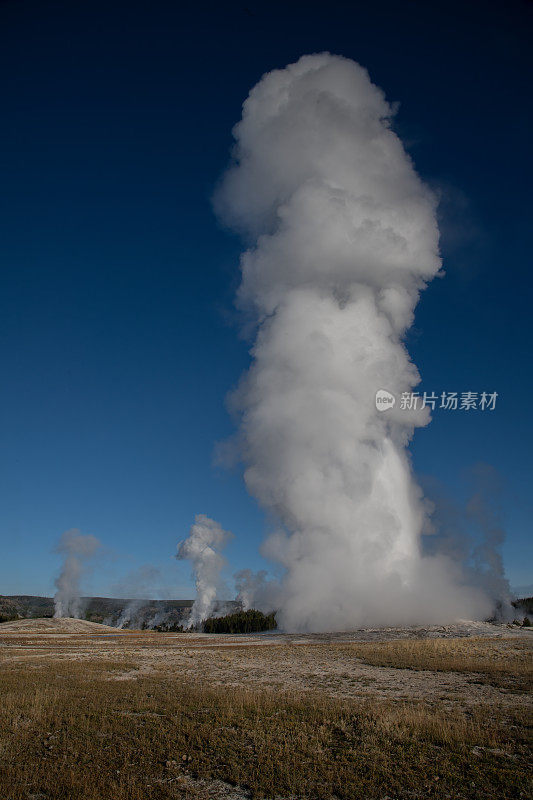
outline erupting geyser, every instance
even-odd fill
[[[420,377],[402,342],[422,289],[440,271],[435,197],[421,181],[390,123],[393,110],[361,65],[326,53],[303,57],[296,63],[264,75],[244,103],[242,120],[236,125],[234,158],[217,193],[214,204],[221,219],[244,236],[249,246],[242,256],[238,304],[256,328],[252,365],[231,400],[242,419],[238,440],[247,488],[281,525],[265,542],[262,552],[285,567],[284,579],[269,594],[262,579],[256,603],[247,578],[247,604],[278,609],[277,622],[286,630],[338,630],[366,624],[433,623],[488,614],[492,605],[480,588],[466,586],[459,566],[443,556],[423,557],[420,542],[426,515],[421,491],[414,480],[406,448],[415,428],[429,423],[429,410],[376,409],[375,395],[381,388],[398,396],[416,386]]]

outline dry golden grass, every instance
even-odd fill
[[[319,692],[275,691],[271,688],[214,686],[164,665],[145,675],[134,658],[61,660],[44,653],[32,661],[4,661],[0,674],[0,783],[2,800],[158,800],[183,797],[213,797],[211,781],[221,780],[244,788],[242,796],[350,800],[452,798],[456,800],[524,800],[531,796],[527,719],[522,706],[502,711],[484,706],[452,709],[420,700],[391,702],[378,698],[342,700]],[[417,669],[461,669],[467,664],[500,664],[498,651],[477,642],[469,654],[467,641],[439,643],[429,640],[346,646],[355,657],[371,658]],[[513,644],[507,654],[507,673],[524,669],[521,647]],[[136,671],[136,680],[114,680],[129,670]],[[297,659],[299,648],[292,648]]]
[[[531,643],[526,641],[463,637],[463,638],[429,639],[414,640],[406,639],[383,642],[363,642],[338,645],[346,651],[361,659],[366,663],[378,666],[408,669],[481,674],[497,685],[517,688],[523,691],[531,689],[533,682],[533,664]]]

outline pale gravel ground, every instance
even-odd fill
[[[0,624],[0,634],[11,633],[31,634],[35,633],[58,634],[87,633],[117,632],[117,629],[107,626],[81,619],[65,618],[38,618],[36,619],[23,619],[7,622]]]
[[[529,702],[527,697],[479,680],[475,673],[441,672],[381,667],[367,664],[350,651],[350,643],[403,639],[471,637],[474,648],[477,636],[491,640],[491,652],[499,658],[529,644],[533,651],[533,630],[471,622],[445,626],[375,629],[364,629],[350,633],[293,635],[285,634],[227,635],[177,634],[122,631],[77,620],[25,620],[0,626],[0,661],[22,661],[37,668],[41,659],[108,661],[124,664],[124,670],[114,669],[108,678],[114,680],[134,680],[146,674],[171,672],[193,680],[215,685],[302,691],[317,690],[336,697],[383,698],[393,700],[421,700],[468,707],[482,703],[506,709]]]

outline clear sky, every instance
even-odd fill
[[[0,3],[0,226],[0,349],[2,369],[0,428],[0,594],[51,594],[59,560],[52,550],[61,532],[73,526],[98,537],[106,548],[85,588],[94,594],[119,594],[128,574],[149,563],[161,569],[160,585],[176,597],[193,594],[188,566],[173,559],[177,540],[185,536],[196,513],[207,513],[236,535],[226,551],[232,569],[265,567],[258,550],[268,523],[247,493],[238,470],[229,473],[213,465],[213,446],[234,431],[224,400],[249,362],[247,342],[240,337],[232,299],[238,280],[239,241],[218,226],[209,204],[213,189],[228,160],[232,127],[239,119],[244,98],[263,73],[296,60],[303,54],[328,50],[362,63],[390,101],[400,101],[395,125],[423,178],[439,192],[445,278],[435,280],[422,296],[407,344],[422,375],[422,391],[498,391],[494,412],[437,412],[428,428],[417,431],[411,450],[416,473],[441,483],[458,504],[468,496],[468,474],[479,461],[495,468],[502,486],[498,501],[507,534],[503,557],[512,586],[532,585],[531,406],[533,395],[531,372],[531,152],[532,4],[515,0],[508,2],[234,2],[36,2],[8,0]]]

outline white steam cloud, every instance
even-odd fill
[[[236,602],[241,606],[244,611],[254,607],[266,612],[276,611],[278,606],[280,594],[280,586],[277,580],[267,579],[267,573],[264,569],[256,573],[249,569],[244,569],[234,574],[236,594]]]
[[[91,535],[83,535],[79,530],[74,528],[63,533],[54,552],[64,555],[64,559],[60,574],[54,583],[57,589],[54,598],[55,611],[54,618],[69,617],[79,618],[82,611],[81,593],[80,586],[82,578],[88,567],[89,560],[95,553],[100,545],[99,539]]]
[[[125,605],[116,623],[116,628],[135,627],[141,627],[145,622],[145,616],[143,612],[150,603],[147,597],[154,594],[153,589],[156,582],[160,577],[160,570],[152,565],[143,565],[114,585],[113,591],[119,595],[130,594],[137,595]],[[163,618],[161,611],[157,616],[158,620]],[[150,621],[147,626],[151,627]]]
[[[197,595],[191,610],[190,616],[187,622],[187,627],[197,627],[213,613],[221,587],[220,573],[226,562],[220,551],[231,536],[230,532],[226,531],[214,520],[202,514],[196,516],[187,538],[178,543],[176,559],[181,560],[189,560],[193,568]]]
[[[420,540],[427,519],[422,494],[413,477],[406,448],[415,428],[429,423],[428,409],[376,411],[375,391],[410,392],[420,379],[403,343],[422,289],[440,270],[435,197],[421,181],[390,123],[394,111],[363,68],[350,60],[325,53],[301,58],[297,63],[264,75],[244,103],[242,120],[236,125],[234,159],[217,193],[214,204],[221,219],[246,237],[250,245],[241,258],[242,279],[237,302],[256,328],[252,365],[232,399],[241,417],[239,439],[248,490],[280,521],[282,529],[267,539],[263,552],[286,569],[277,593],[278,623],[286,630],[340,630],[360,625],[445,622],[460,617],[481,617],[490,612],[490,603],[481,588],[466,587],[451,558],[422,555]],[[192,559],[204,536],[223,531],[207,518],[200,518],[179,552]],[[198,556],[196,617],[202,616],[213,599],[202,577],[203,562]],[[247,606],[254,604],[252,576],[247,576],[240,591]],[[264,579],[258,580],[258,595],[266,596]],[[219,557],[213,549],[210,555],[216,565]]]

